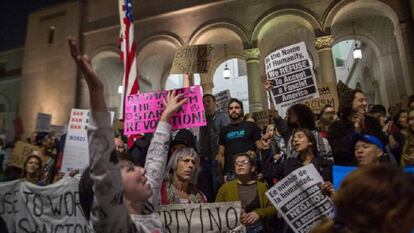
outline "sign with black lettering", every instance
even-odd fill
[[[276,108],[281,116],[285,115],[285,113],[288,107],[294,104],[302,102],[302,101],[319,97],[316,81],[311,61],[307,52],[305,43],[301,41],[300,43],[294,44],[275,51],[265,58],[265,66],[267,78],[269,80],[273,80],[275,85],[270,92],[273,102]]]
[[[261,129],[265,129],[269,124],[270,120],[269,115],[270,114],[269,110],[262,110],[264,111],[254,112],[253,111],[253,115],[256,119],[256,125],[258,125]]]
[[[334,213],[334,206],[330,198],[321,192],[321,185],[324,181],[312,163],[295,170],[279,182],[266,192],[266,195],[295,233],[309,233],[320,221],[320,220],[326,217],[332,218]]]
[[[245,232],[245,227],[241,223],[240,219],[241,203],[239,202],[223,202],[219,203],[184,204],[166,205],[160,207],[157,211],[165,227],[164,232],[176,233],[185,232],[212,232],[235,233],[240,233]]]
[[[213,49],[213,45],[206,44],[202,45],[198,45],[186,46],[182,48],[176,50],[170,74],[182,74],[186,73],[190,74],[197,73],[207,73],[210,65],[211,60],[211,56]]]
[[[228,109],[228,104],[231,98],[230,90],[228,89],[223,91],[222,91],[215,94],[214,96],[216,99],[216,103],[217,109],[220,113],[221,112],[227,113]]]
[[[84,216],[80,205],[78,188],[79,182],[76,178],[67,177],[53,184],[43,187],[19,180],[0,184],[0,216],[6,223],[9,232],[27,232],[80,233],[87,233],[94,232],[90,227]]]
[[[339,104],[339,102],[337,92],[336,83],[319,83],[318,85],[318,89],[320,97],[319,98],[311,99],[304,101],[303,103],[312,109],[312,111],[319,114],[322,109],[325,105],[330,105],[334,108],[336,112],[338,112]]]

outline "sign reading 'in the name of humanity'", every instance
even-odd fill
[[[267,79],[274,80],[274,86],[270,92],[274,104],[280,115],[284,115],[288,107],[294,104],[310,99],[319,97],[318,90],[316,84],[315,76],[312,67],[312,63],[307,52],[305,42],[299,42],[301,43],[294,44],[275,51],[265,58],[265,66]]]
[[[297,169],[284,178],[266,192],[266,195],[295,233],[309,233],[324,217],[333,218],[334,206],[329,197],[323,194],[320,187],[323,182],[322,178],[312,163]]]
[[[173,62],[171,69],[170,74],[179,74],[190,73],[188,74],[197,73],[207,73],[210,65],[211,60],[211,56],[213,49],[213,45],[206,44],[202,45],[198,45],[186,46],[177,50],[176,50]]]
[[[160,91],[127,96],[125,112],[126,112],[124,122],[124,134],[127,135],[147,133],[155,132],[162,113],[165,107],[163,103],[164,99],[167,97],[169,90]],[[202,99],[200,86],[192,86],[192,87],[177,89],[175,90],[176,94],[184,94],[182,98],[186,98],[186,101],[177,112],[173,113],[170,118],[170,123],[173,130],[185,128],[197,127],[206,125],[206,121],[204,107]]]

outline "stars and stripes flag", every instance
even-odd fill
[[[137,70],[136,49],[136,45],[134,39],[134,30],[132,6],[131,0],[118,0],[119,6],[120,23],[121,27],[120,34],[120,43],[121,51],[120,55],[123,62],[124,69],[123,80],[123,89],[121,101],[120,115],[120,119],[124,119],[125,105],[125,99],[128,95],[137,94],[139,91],[138,75]],[[135,139],[141,137],[141,135],[130,135],[128,138],[128,146],[130,149],[133,145]]]
[[[139,90],[138,75],[137,70],[136,49],[136,45],[134,39],[134,27],[133,20],[132,7],[131,0],[119,0],[119,5],[120,23],[121,27],[120,34],[121,54],[120,55],[123,62],[124,69],[123,80],[123,89],[121,107],[122,105],[120,116],[123,120],[124,116],[125,99],[128,95],[137,94]]]

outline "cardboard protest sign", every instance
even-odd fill
[[[167,96],[169,91],[164,90],[164,91],[151,92],[128,96],[126,101],[124,125],[124,134],[127,135],[147,133],[151,133],[155,131],[164,108],[163,101]],[[188,99],[179,110],[171,115],[170,122],[173,130],[185,128],[197,127],[206,125],[206,121],[204,107],[202,99],[200,86],[192,86],[192,87],[177,89],[175,94],[184,94],[183,98]]]
[[[51,123],[52,115],[44,113],[37,113],[37,117],[36,124],[35,132],[49,132]]]
[[[178,204],[161,206],[157,211],[160,216],[160,218],[163,222],[165,227],[165,232],[175,233],[186,232],[217,232],[238,233],[245,232],[245,228],[240,221],[241,202],[222,202],[220,203],[183,204]]]
[[[274,80],[275,84],[270,93],[276,108],[281,116],[285,115],[287,108],[292,105],[310,99],[319,97],[314,73],[312,67],[312,63],[307,52],[306,47],[304,42],[300,42],[275,51],[265,58],[265,66],[267,79]]]
[[[18,141],[15,145],[14,150],[13,148],[12,155],[13,155],[10,161],[9,160],[9,165],[12,165],[18,167],[23,168],[24,163],[29,155],[31,155],[33,151],[38,151],[39,149],[39,147],[35,145],[30,144],[22,141]]]
[[[208,72],[211,60],[211,56],[213,49],[212,45],[205,44],[203,45],[198,45],[186,46],[176,50],[170,74],[182,74],[187,73],[191,74],[196,73],[206,73]]]
[[[319,83],[318,85],[318,89],[320,97],[318,98],[307,100],[302,103],[304,104],[311,108],[313,112],[318,113],[320,112],[325,105],[329,105],[333,106],[336,112],[338,112],[339,104],[339,102],[337,92],[336,83]]]
[[[253,115],[256,119],[256,123],[261,129],[265,129],[269,124],[269,110],[262,110],[264,111],[254,112],[253,111]]]
[[[279,182],[266,192],[266,195],[295,233],[309,233],[316,224],[324,217],[333,217],[333,203],[326,195],[322,193],[320,187],[322,182],[324,181],[312,163],[295,170]]]
[[[214,96],[216,99],[216,103],[217,109],[220,113],[221,112],[227,113],[228,108],[228,104],[231,98],[230,90],[228,89],[223,91],[222,91],[215,94]]]
[[[89,165],[89,151],[87,133],[87,127],[89,123],[90,114],[90,110],[76,109],[72,109],[66,137],[61,170],[64,173],[79,169],[80,171]],[[111,112],[111,122],[113,121],[114,113],[115,112]]]

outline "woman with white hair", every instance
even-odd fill
[[[183,147],[173,152],[166,170],[167,171],[166,178],[163,183],[161,189],[161,204],[176,204],[199,203],[207,202],[207,198],[205,196],[198,188],[196,184],[199,166],[198,155],[194,149],[190,147]]]

